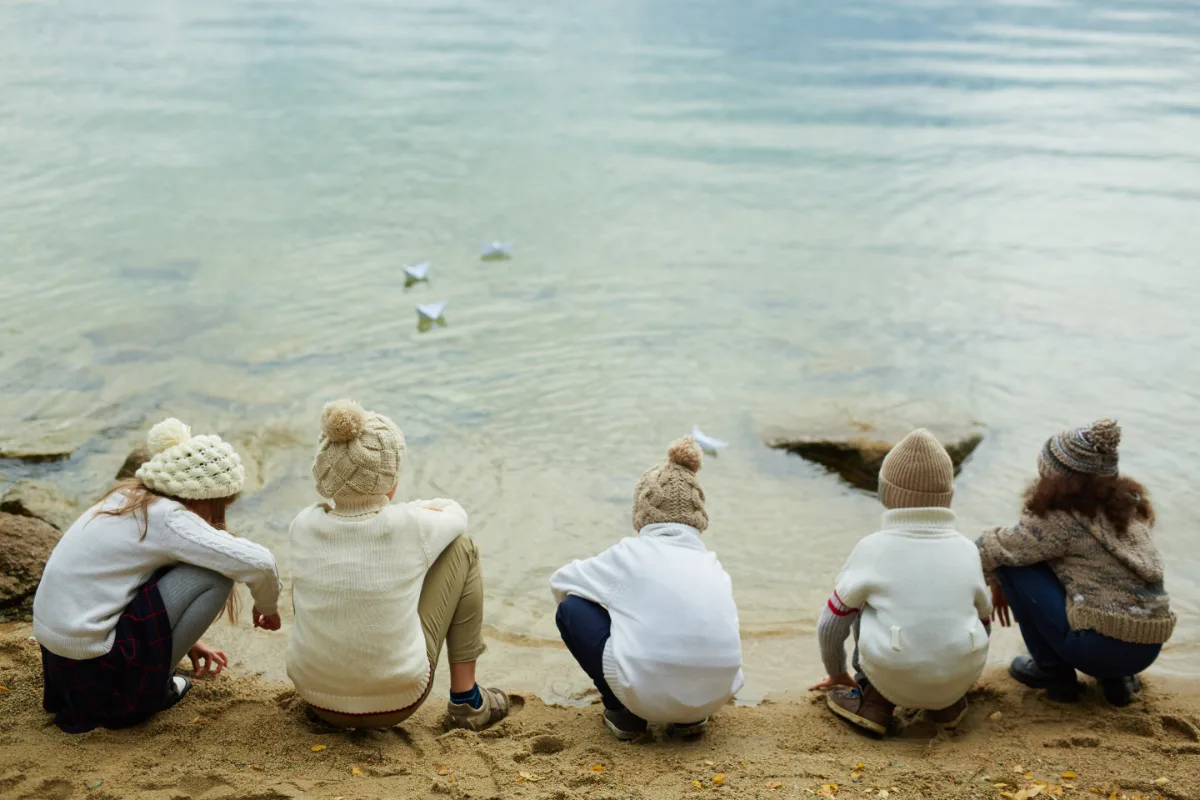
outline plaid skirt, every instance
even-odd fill
[[[175,666],[172,662],[172,634],[167,613],[157,586],[164,569],[159,571],[139,589],[118,620],[112,649],[107,655],[85,660],[74,660],[56,655],[41,647],[44,684],[43,706],[46,712],[55,714],[55,723],[66,733],[83,733],[99,727],[120,728],[141,722],[162,709],[167,695],[168,683]]]

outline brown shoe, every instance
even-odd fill
[[[935,711],[925,711],[925,718],[946,730],[952,730],[958,727],[965,717],[968,709],[968,703],[965,696],[948,708]]]
[[[884,698],[882,694],[868,684],[861,689],[835,688],[826,695],[827,705],[832,712],[862,729],[881,736],[886,734],[892,717],[895,706]]]
[[[478,709],[473,708],[470,704],[449,702],[445,724],[446,729],[467,729],[475,731],[482,730],[508,716],[510,704],[506,693],[498,689],[481,687],[480,692],[483,699],[482,706]]]

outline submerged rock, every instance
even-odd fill
[[[774,448],[786,450],[825,467],[829,470],[836,473],[853,486],[869,491],[877,491],[879,473],[884,459],[896,441],[883,441],[864,435],[839,439],[817,437],[805,439],[783,439],[767,442]],[[975,431],[950,441],[938,436],[951,458],[957,475],[963,463],[974,451],[983,440],[982,432]]]
[[[31,517],[0,513],[0,614],[11,614],[22,609],[30,602],[40,580],[46,561],[61,535],[59,531],[43,521]]]
[[[768,427],[763,435],[765,443],[772,448],[781,449],[823,466],[857,488],[873,492],[877,490],[879,472],[884,458],[894,445],[910,432],[919,427],[927,428],[947,449],[957,473],[984,438],[983,425],[973,422],[947,422],[943,420],[964,419],[961,413],[926,402],[906,401],[882,406],[859,404],[854,412],[841,405],[829,405],[809,413],[784,427],[778,426]]]
[[[115,476],[115,480],[122,480],[135,477],[135,473],[150,457],[150,453],[148,447],[144,444],[136,447],[127,457],[125,461]]]
[[[38,519],[49,524],[60,531],[64,531],[77,519],[81,512],[78,503],[60,490],[53,484],[47,482],[32,480],[20,480],[12,485],[0,500],[0,512]]]
[[[0,447],[0,458],[11,459],[34,463],[61,461],[70,458],[74,450],[52,445],[22,445],[16,444]]]

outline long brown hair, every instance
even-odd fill
[[[1052,512],[1061,511],[1078,514],[1088,519],[1103,515],[1116,529],[1119,535],[1127,533],[1130,523],[1135,517],[1150,525],[1155,522],[1155,514],[1146,489],[1138,482],[1123,476],[1093,476],[1072,473],[1043,475],[1031,484],[1025,495],[1025,511],[1042,519]]]
[[[216,529],[236,535],[226,527],[226,510],[239,496],[201,500],[191,500],[173,497],[150,489],[140,479],[130,478],[119,481],[105,493],[100,502],[104,501],[116,494],[124,494],[125,502],[119,507],[99,510],[95,515],[117,517],[131,515],[138,519],[141,537],[145,537],[148,527],[148,508],[161,498],[178,502],[203,519]],[[236,623],[240,605],[235,587],[230,593],[225,604],[226,615],[231,623]]]

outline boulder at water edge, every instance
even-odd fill
[[[904,402],[899,404],[829,405],[812,411],[783,426],[768,426],[763,434],[764,442],[771,447],[784,450],[823,466],[857,488],[873,492],[877,490],[879,472],[884,458],[894,445],[915,428],[928,428],[947,450],[957,472],[983,440],[983,426],[978,423],[953,421],[964,418],[958,413],[926,402]]]
[[[122,480],[135,477],[136,472],[144,463],[150,459],[151,455],[147,446],[143,444],[138,446],[130,453],[121,467],[115,476],[116,480]]]
[[[0,614],[20,609],[30,601],[41,577],[44,566],[61,534],[49,524],[30,517],[0,513]]]
[[[11,486],[0,501],[0,512],[34,518],[47,523],[60,531],[65,531],[79,517],[81,510],[75,500],[67,496],[53,484],[34,480],[20,480]]]

